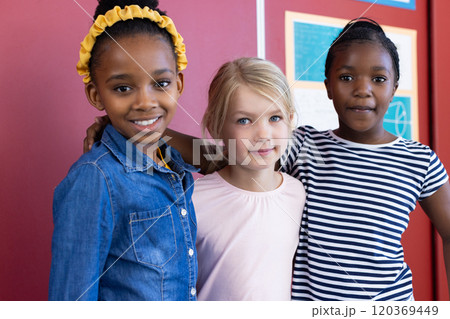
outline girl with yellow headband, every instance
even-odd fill
[[[78,72],[84,77],[86,95],[90,103],[99,110],[105,110],[111,121],[104,131],[102,139],[93,146],[92,151],[82,156],[70,169],[68,174],[55,190],[53,206],[54,227],[49,294],[49,300],[196,300],[197,265],[195,244],[196,236],[196,219],[191,198],[193,190],[193,167],[183,162],[179,153],[167,146],[161,137],[176,111],[177,101],[183,90],[183,70],[187,63],[183,41],[171,19],[158,9],[158,0],[132,0],[124,1],[100,0],[95,13],[95,21],[81,45],[80,60],[77,65]]]

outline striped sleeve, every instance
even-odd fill
[[[448,176],[444,167],[435,152],[431,150],[430,158],[430,162],[428,170],[419,199],[422,200],[430,196],[439,189],[442,185],[448,181]]]
[[[299,127],[293,132],[292,136],[289,141],[288,147],[285,153],[280,160],[281,167],[281,171],[291,175],[293,175],[292,172],[295,162],[299,159],[299,155],[301,151],[304,138],[304,133],[303,127]]]

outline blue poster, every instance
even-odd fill
[[[312,81],[323,82],[325,78],[324,72],[325,68],[325,62],[329,47],[343,28],[294,21],[294,49],[295,81]]]
[[[405,97],[395,96],[388,109],[385,115],[383,123],[383,127],[389,132],[397,136],[400,136],[406,139],[412,139],[412,130],[413,126],[412,121],[411,97]]]
[[[392,6],[402,8],[413,10],[417,9],[416,8],[415,3],[416,0],[359,0],[357,1],[362,1],[372,3]]]

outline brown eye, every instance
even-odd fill
[[[348,82],[349,81],[353,80],[353,77],[349,75],[341,75],[339,78],[340,80]]]
[[[163,80],[165,81],[160,81],[156,82],[155,86],[159,88],[164,88],[170,85],[171,82],[167,80]]]
[[[373,78],[373,81],[377,83],[382,83],[388,80],[384,77],[380,76]]]
[[[119,87],[114,88],[115,91],[120,93],[124,93],[127,92],[131,90],[131,88],[127,86],[117,86]]]

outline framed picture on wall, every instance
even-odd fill
[[[324,83],[325,62],[329,47],[349,20],[287,11],[285,15],[286,57],[286,74],[294,95],[298,116],[297,125],[311,125],[320,130],[333,129],[338,127],[338,119],[331,100],[328,99]],[[393,134],[409,139],[418,139],[418,104],[417,75],[417,34],[416,30],[393,27],[382,25],[385,32],[397,47],[400,58],[400,81],[398,90],[384,118],[384,128]]]
[[[376,4],[386,5],[403,8],[413,10],[417,9],[416,8],[415,4],[416,0],[356,0],[358,1],[362,1],[371,3]]]

